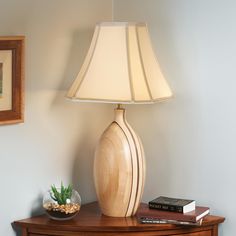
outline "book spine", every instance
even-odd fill
[[[183,207],[181,206],[171,205],[163,204],[153,203],[149,203],[149,208],[154,209],[162,210],[167,211],[182,213],[183,213]]]

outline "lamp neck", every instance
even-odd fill
[[[126,120],[126,110],[123,108],[122,108],[121,104],[118,104],[117,108],[114,110],[115,114],[114,120],[119,124],[124,123]]]
[[[117,109],[122,109],[122,104],[117,104]]]

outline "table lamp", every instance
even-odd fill
[[[86,57],[78,75],[68,92],[67,97],[76,101],[82,101],[119,104],[115,110],[115,115],[114,120],[103,133],[96,148],[94,164],[94,181],[99,204],[102,212],[104,215],[116,217],[127,217],[135,214],[140,203],[144,187],[145,177],[145,158],[142,144],[139,138],[131,127],[127,122],[125,116],[125,110],[121,104],[150,104],[171,97],[172,93],[166,81],[163,76],[153,51],[146,24],[145,23],[123,22],[104,22],[96,25],[91,44]]]

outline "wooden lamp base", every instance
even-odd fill
[[[127,217],[135,214],[140,203],[143,191],[145,178],[145,159],[142,144],[139,138],[127,122],[125,116],[125,109],[118,107],[115,111],[115,119],[104,132],[101,137],[98,145],[96,149],[94,165],[94,179],[98,200],[101,210],[104,215],[116,217]]]

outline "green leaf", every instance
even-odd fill
[[[68,187],[64,187],[63,183],[61,181],[61,191],[59,192],[56,187],[55,185],[51,185],[51,191],[50,195],[53,200],[57,201],[57,202],[59,205],[66,204],[66,200],[69,199],[71,199],[72,193],[73,190],[71,185],[69,183]]]

